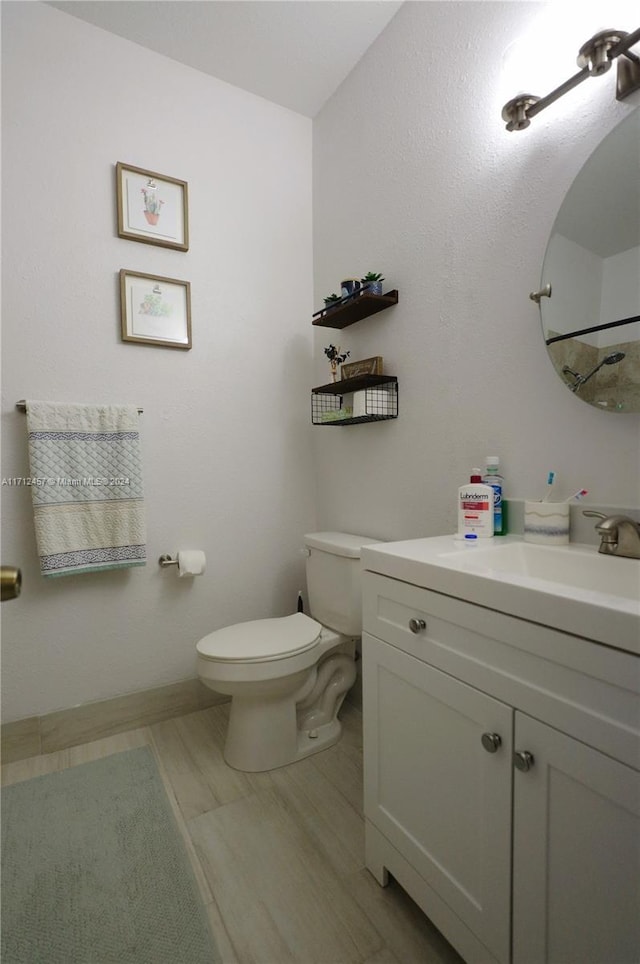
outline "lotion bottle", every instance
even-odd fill
[[[460,487],[458,491],[458,535],[463,538],[474,533],[479,538],[492,538],[494,534],[494,522],[493,518],[494,504],[494,491],[491,486],[483,484],[480,469],[473,468],[469,483]]]

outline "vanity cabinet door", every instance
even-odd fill
[[[441,900],[490,952],[487,957],[506,964],[510,958],[510,897],[513,710],[503,703],[366,633],[363,637],[363,705],[365,768],[365,817],[415,869],[434,896],[433,902],[420,900],[422,907],[438,926],[437,906]]]
[[[533,761],[528,771],[514,770],[514,875],[513,964],[636,964],[640,959],[640,775],[637,771],[521,713],[516,713],[515,751],[532,753]]]

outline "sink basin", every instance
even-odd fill
[[[520,542],[507,545],[493,545],[488,549],[473,544],[465,553],[442,553],[444,563],[469,570],[492,572],[553,582],[559,588],[563,586],[612,595],[635,601],[640,600],[640,561],[599,554],[595,548],[577,545],[564,547],[548,546]]]
[[[548,546],[522,542],[522,537],[510,536],[469,544],[448,536],[366,545],[362,550],[362,562],[365,569],[581,637],[640,655],[640,560],[600,554],[595,546],[572,544],[565,546]]]

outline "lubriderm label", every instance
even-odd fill
[[[461,508],[466,508],[489,509],[490,501],[488,494],[484,493],[479,493],[472,491],[463,490],[460,493]]]

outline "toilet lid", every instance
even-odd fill
[[[202,657],[225,662],[242,661],[242,662],[274,660],[296,655],[314,647],[318,640],[323,626],[303,613],[296,613],[285,617],[265,619],[240,623],[212,632],[200,640],[196,646],[197,652]]]

